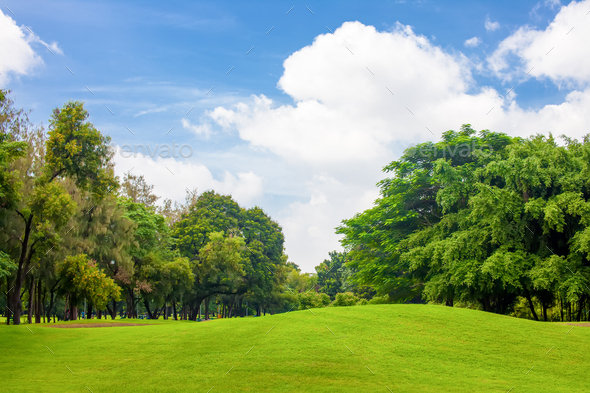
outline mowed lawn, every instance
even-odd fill
[[[259,318],[227,319],[206,322],[162,321],[143,322],[146,326],[86,328],[49,328],[42,325],[0,326],[0,390],[7,392],[248,392],[509,392],[590,392],[590,327],[522,320],[473,310],[424,305],[374,305],[351,307],[315,309]],[[88,323],[106,322],[95,320]]]

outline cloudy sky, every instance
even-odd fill
[[[563,3],[556,1],[439,2],[429,1],[352,2],[348,1],[283,2],[103,1],[99,2],[2,0],[0,14],[0,88],[9,88],[18,107],[33,109],[32,120],[46,124],[52,109],[71,99],[85,101],[92,122],[117,145],[117,173],[143,174],[161,197],[182,201],[187,188],[231,194],[242,206],[260,206],[284,227],[288,258],[309,272],[335,249],[341,249],[334,228],[344,219],[370,207],[379,194],[374,184],[385,176],[380,169],[399,156],[407,145],[439,139],[442,132],[469,123],[474,127],[524,136],[538,133],[581,137],[590,131],[590,1]]]

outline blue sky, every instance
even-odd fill
[[[514,135],[554,132],[579,137],[588,131],[587,102],[589,75],[580,64],[588,64],[588,15],[590,4],[528,1],[473,2],[399,1],[248,2],[64,1],[52,2],[3,0],[1,4],[0,87],[10,89],[17,106],[32,109],[31,119],[46,124],[52,109],[71,99],[85,101],[92,122],[118,146],[144,144],[154,150],[164,144],[191,145],[193,156],[186,158],[116,157],[118,174],[130,169],[151,181],[161,197],[184,200],[184,188],[213,189],[231,194],[244,206],[260,205],[284,227],[290,260],[310,271],[340,245],[333,229],[341,220],[369,207],[378,194],[374,184],[384,176],[379,170],[410,144],[437,138],[444,131],[470,121],[477,129],[488,128]]]

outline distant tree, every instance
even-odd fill
[[[345,266],[346,258],[346,252],[341,252],[333,251],[329,253],[330,258],[329,260],[325,260],[319,265],[315,267],[318,279],[317,283],[320,287],[319,291],[328,294],[332,300],[335,298],[336,294],[344,291],[345,281],[348,276],[347,271],[349,269]]]
[[[153,194],[153,190],[154,186],[147,183],[143,175],[139,176],[127,173],[123,179],[122,186],[123,195],[131,199],[135,203],[139,203],[143,204],[147,207],[153,207],[155,203],[159,198],[159,197]]]
[[[95,261],[89,260],[85,254],[80,255],[68,257],[61,263],[57,266],[57,271],[62,281],[61,289],[63,293],[67,295],[68,304],[71,314],[71,319],[77,319],[77,306],[82,299],[86,298],[94,304],[100,309],[105,307],[110,298],[118,299],[120,294],[120,288],[98,268],[96,266]]]

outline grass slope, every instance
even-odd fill
[[[513,387],[510,393],[533,392],[589,392],[590,388],[587,372],[590,361],[590,328],[523,320],[471,310],[424,305],[376,305],[355,307],[315,309],[259,318],[229,319],[200,323],[181,321],[153,321],[144,326],[63,329],[49,328],[42,325],[16,326],[0,326],[0,389],[9,392],[202,392],[409,392],[506,392]]]

